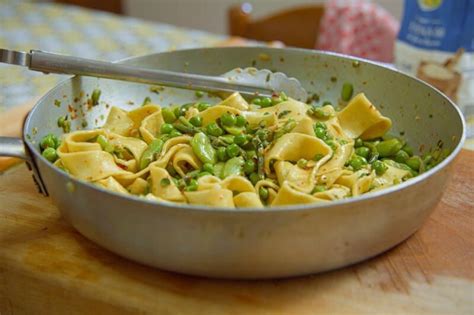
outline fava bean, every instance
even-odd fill
[[[142,154],[139,165],[140,170],[142,170],[146,168],[155,158],[156,154],[160,153],[163,147],[164,142],[160,139],[154,139],[149,145],[148,147]]]
[[[170,124],[174,122],[177,119],[176,116],[172,110],[168,108],[163,108],[161,113],[163,118],[165,122]]]
[[[385,140],[380,142],[375,146],[377,150],[377,151],[381,157],[387,157],[395,155],[403,146],[401,142],[398,139],[394,138],[393,139]]]
[[[420,157],[418,156],[413,156],[408,159],[407,159],[405,163],[413,170],[415,171],[419,171],[422,164],[422,161]]]
[[[405,151],[403,150],[399,150],[395,155],[394,160],[399,163],[404,163],[410,158],[409,154]]]
[[[101,94],[101,90],[99,89],[94,89],[91,95],[91,101],[93,106],[98,105]]]
[[[233,157],[226,162],[223,171],[223,178],[234,175],[241,175],[242,173],[242,167],[244,163],[244,159],[241,157]]]
[[[209,139],[203,132],[196,133],[191,141],[191,146],[195,155],[204,163],[209,163],[213,164],[217,161],[215,148],[214,150]]]
[[[206,129],[206,133],[213,136],[220,136],[224,133],[222,129],[217,125],[218,124],[214,122],[207,125]]]

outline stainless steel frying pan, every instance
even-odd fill
[[[164,106],[189,102],[195,97],[194,92],[168,88],[155,94],[145,85],[93,78],[75,77],[64,81],[47,93],[36,105],[26,119],[23,139],[0,138],[0,155],[15,156],[25,159],[31,167],[41,192],[50,196],[65,218],[87,238],[120,255],[145,264],[172,271],[204,276],[230,278],[264,278],[294,276],[324,271],[352,264],[383,252],[407,238],[421,226],[439,200],[449,175],[449,166],[460,150],[464,139],[464,122],[458,108],[439,91],[418,80],[388,68],[366,61],[340,55],[297,49],[246,48],[217,48],[176,51],[129,59],[122,63],[145,67],[212,75],[219,75],[237,67],[252,66],[280,71],[299,79],[307,91],[319,94],[321,100],[338,100],[343,82],[353,82],[355,92],[363,91],[374,104],[394,122],[393,133],[402,133],[412,146],[424,152],[442,142],[444,147],[453,150],[449,157],[430,171],[395,187],[354,198],[330,203],[261,209],[235,210],[153,203],[136,197],[117,194],[75,179],[59,169],[54,167],[41,156],[38,146],[39,139],[48,133],[62,135],[62,130],[56,126],[57,118],[74,110],[79,117],[72,122],[72,130],[97,127],[102,124],[111,104],[129,110],[139,106],[147,95],[155,102]],[[95,88],[102,89],[101,104],[90,111],[82,111],[88,95]]]

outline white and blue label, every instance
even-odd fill
[[[405,6],[403,19],[400,31],[398,36],[399,40],[416,47],[449,52],[454,52],[463,47],[466,52],[474,52],[474,0],[405,0],[404,4]]]

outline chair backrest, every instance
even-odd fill
[[[324,12],[324,5],[316,5],[297,7],[278,12],[270,16],[257,20],[252,20],[251,15],[251,5],[245,4],[231,7],[228,12],[228,25],[230,35],[237,36],[264,41],[273,41],[277,40],[282,42],[288,46],[307,48],[314,48],[318,34],[320,21]]]
[[[105,11],[113,13],[122,14],[123,12],[123,7],[122,0],[108,0],[104,1],[90,0],[54,0],[54,2],[66,4],[70,4],[80,6],[87,8]]]

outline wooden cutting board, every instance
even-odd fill
[[[472,314],[474,310],[474,221],[474,152],[462,151],[453,168],[453,177],[441,201],[423,227],[407,241],[386,253],[365,262],[339,270],[317,275],[282,280],[262,281],[221,281],[174,274],[147,267],[119,257],[85,239],[63,220],[50,199],[37,194],[29,173],[23,164],[7,171],[0,178],[0,314],[122,314],[143,313],[166,314],[293,314],[363,313],[386,314]]]

